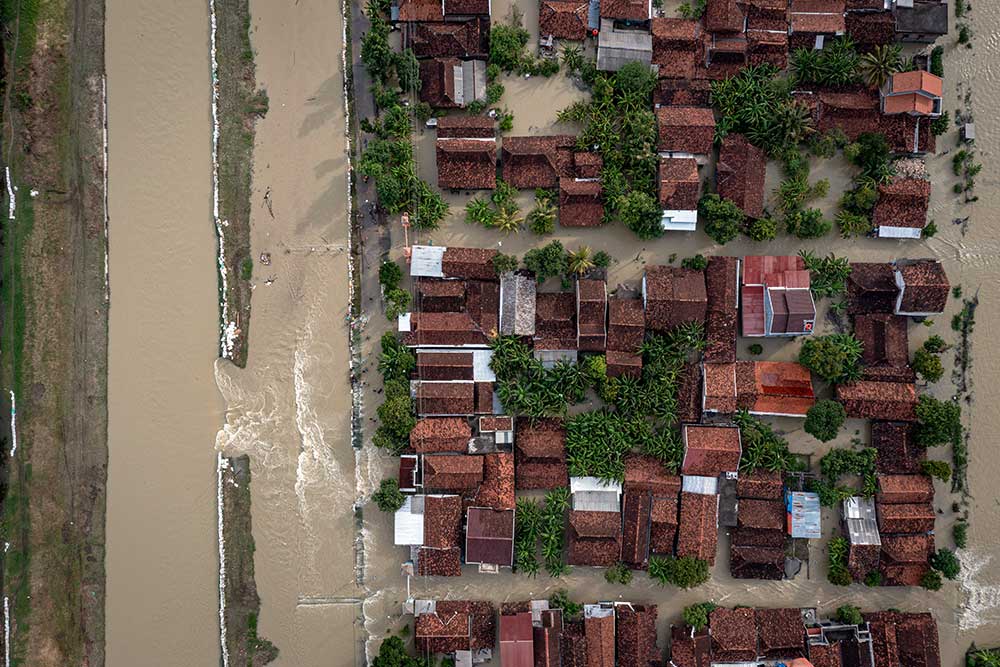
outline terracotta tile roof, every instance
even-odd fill
[[[475,382],[475,414],[483,415],[492,414],[493,410],[493,382]]]
[[[931,124],[923,118],[906,114],[880,115],[877,131],[885,135],[892,151],[903,153],[934,152],[936,143],[934,135],[930,130]]]
[[[714,566],[718,534],[718,496],[682,492],[680,496],[680,513],[677,550],[677,556],[691,556],[705,561]]]
[[[877,449],[876,468],[881,473],[895,474],[916,473],[920,472],[920,464],[926,457],[926,452],[924,448],[916,444],[913,437],[913,424],[906,422],[880,421],[873,421],[871,425],[871,438],[872,446]]]
[[[705,363],[702,367],[704,378],[704,396],[703,407],[705,411],[729,414],[736,412],[737,407],[736,374],[736,363]]]
[[[606,346],[607,330],[606,326],[607,308],[607,286],[605,280],[587,279],[578,279],[576,283],[578,316],[577,317],[578,346],[579,350],[596,351],[603,351]]]
[[[590,565],[607,567],[614,564],[620,558],[622,539],[621,515],[617,512],[583,511],[573,509],[569,514],[567,562],[572,565]]]
[[[570,135],[552,135],[548,136],[516,136],[503,138],[501,156],[503,180],[518,189],[540,188],[555,189],[561,176],[571,176],[573,156],[572,152],[576,139]]]
[[[563,667],[587,667],[588,663],[586,640],[583,621],[565,621],[560,639],[560,649]]]
[[[951,287],[946,274],[941,263],[935,260],[918,260],[898,266],[898,270],[901,274],[904,285],[903,294],[898,309],[899,313],[941,313],[945,308]]]
[[[625,491],[622,503],[623,509],[622,513],[623,533],[621,552],[621,560],[634,569],[643,569],[648,562],[649,550],[649,540],[650,514],[652,499],[649,493],[645,491]]]
[[[416,394],[417,411],[418,415],[443,415],[472,414],[475,409],[475,389],[473,383],[439,382],[420,382],[417,387]]]
[[[903,503],[928,503],[932,501],[934,496],[934,486],[930,477],[920,474],[910,474],[906,475],[877,475],[878,489],[877,501],[882,504]]]
[[[444,14],[447,16],[465,16],[477,15],[490,16],[490,4],[489,0],[444,0]]]
[[[464,455],[430,454],[424,456],[423,464],[425,489],[432,490],[463,491],[476,489],[483,480],[484,457],[477,455]]]
[[[586,38],[588,30],[587,21],[589,3],[585,1],[569,0],[542,0],[539,11],[539,35],[550,35],[557,39],[576,40],[582,40]]]
[[[939,97],[943,94],[943,79],[923,69],[894,73],[890,78],[891,91],[895,93],[912,92],[920,92]]]
[[[443,417],[441,418],[424,418],[417,421],[416,425],[410,434],[410,447],[418,453],[455,452],[461,453],[467,451],[469,441],[473,435],[467,419],[455,417]]]
[[[533,651],[534,667],[561,667],[561,636],[563,632],[563,622],[561,610],[557,609],[541,611],[541,625],[533,628],[533,639],[534,647]]]
[[[751,412],[759,414],[774,414],[804,416],[815,403],[815,396],[812,385],[810,372],[803,365],[793,362],[757,361],[753,363],[755,382]],[[745,393],[739,392],[741,396]]]
[[[461,312],[425,313],[416,312],[411,314],[410,325],[411,329],[404,338],[404,342],[408,345],[452,345],[475,344],[484,345],[488,342],[488,338],[468,313]]]
[[[501,431],[509,431],[514,429],[513,418],[509,416],[485,416],[480,418],[479,423],[479,429],[481,433]]]
[[[660,206],[666,210],[696,210],[700,193],[700,182],[696,160],[692,158],[661,158],[659,164],[659,198]]]
[[[456,58],[434,58],[420,61],[419,67],[421,86],[419,93],[419,100],[435,108],[457,108],[461,106],[456,100],[455,82],[452,69],[462,63]]]
[[[882,537],[881,554],[881,566],[886,567],[913,565],[926,565],[934,552],[934,538],[932,534],[923,533],[919,534],[911,534],[889,535]]]
[[[403,43],[408,44],[418,58],[435,57],[469,58],[484,57],[488,54],[488,45],[489,23],[488,19],[471,19],[463,22],[408,22],[403,24]]]
[[[609,350],[613,350],[633,353],[638,351],[642,344],[645,330],[645,316],[641,300],[611,296],[608,301],[609,324],[607,345]]]
[[[515,519],[513,509],[497,509],[473,507],[468,510],[466,540],[466,562],[476,564],[483,563],[510,567],[513,561],[514,523]]]
[[[920,178],[896,177],[891,183],[878,186],[879,197],[872,213],[872,221],[875,226],[903,227],[921,229],[926,226],[930,192],[930,182]]]
[[[709,620],[713,662],[733,662],[754,661],[757,656],[757,628],[753,609],[747,608],[730,609],[724,608],[717,608],[710,613]]]
[[[413,21],[442,21],[443,17],[442,6],[440,0],[400,0],[399,5],[399,19],[402,22]]]
[[[495,120],[485,115],[473,115],[452,114],[438,118],[436,133],[437,138],[492,138],[496,137]]]
[[[859,581],[864,579],[870,572],[878,570],[879,565],[881,546],[876,544],[851,544],[849,548],[847,566],[850,573],[854,579]]]
[[[672,47],[681,47],[687,45],[693,45],[700,42],[702,37],[701,26],[699,20],[668,17],[653,17],[650,24],[650,30],[654,40],[654,44],[659,40]]]
[[[854,335],[863,345],[863,362],[865,366],[906,366],[909,362],[907,323],[905,318],[886,314],[859,314],[854,319]]]
[[[584,620],[587,648],[587,661],[588,667],[615,667],[615,636],[614,619],[612,615],[601,617],[589,617]]]
[[[664,151],[688,153],[699,155],[711,155],[714,139],[715,119],[711,108],[695,107],[665,106],[655,110],[658,124],[659,150]]]
[[[682,371],[679,380],[677,394],[677,407],[676,418],[680,424],[700,422],[702,410],[701,365],[694,363],[686,363]]]
[[[763,530],[748,528],[737,528],[732,531],[732,536],[731,543],[738,546],[742,546],[746,547],[751,546],[765,548],[781,548],[785,545],[786,539],[784,531]]]
[[[450,496],[426,496],[424,502],[424,546],[434,548],[445,549],[459,546],[462,503],[459,496],[452,495]]]
[[[868,313],[890,313],[894,311],[898,289],[895,282],[894,268],[888,263],[851,263],[851,272],[847,280],[848,310],[849,314]]]
[[[596,227],[602,224],[604,216],[603,191],[600,181],[580,181],[562,176],[559,180],[559,225],[566,227]]]
[[[661,664],[661,655],[656,643],[656,631],[657,609],[655,605],[620,605],[615,607],[616,627],[617,663],[618,667],[648,667]]]
[[[578,151],[573,153],[574,175],[579,179],[595,179],[599,178],[603,165],[603,159],[599,153],[590,151]]]
[[[716,169],[717,191],[720,196],[734,202],[749,218],[760,218],[763,214],[764,186],[767,157],[763,150],[753,145],[742,134],[729,134],[724,138],[720,151],[720,156]]]
[[[473,380],[473,353],[453,353],[431,352],[420,350],[417,354],[417,377],[421,380]]]
[[[519,420],[516,431],[515,444],[517,453],[520,460],[528,461],[541,460],[565,460],[565,441],[566,433],[563,421],[556,419],[539,419],[533,421]]]
[[[624,486],[626,491],[650,491],[656,496],[664,496],[675,495],[681,490],[681,480],[679,476],[670,473],[655,457],[639,454],[628,454],[625,459]]]
[[[603,0],[600,4],[600,18],[607,18],[638,21],[650,20],[651,16],[650,0]]]
[[[879,531],[883,534],[900,533],[920,533],[933,531],[935,518],[934,508],[930,502],[922,503],[890,504],[877,503],[877,507]]]
[[[872,638],[875,667],[940,667],[941,663],[936,622],[930,613],[909,613],[886,611],[863,615],[870,626]]]
[[[704,271],[663,266],[647,266],[644,277],[645,313],[647,327],[655,330],[667,331],[684,323],[695,321],[704,321],[707,308],[707,300]]]
[[[738,508],[738,527],[743,528],[762,530],[774,530],[781,531],[785,529],[786,516],[784,502],[780,500],[739,499]]]
[[[717,476],[726,472],[738,471],[741,453],[740,432],[738,427],[716,426],[684,425],[683,430],[683,438],[685,446],[685,452],[681,470],[684,475]]]
[[[860,381],[855,383],[836,386],[836,399],[843,403],[848,417],[900,421],[912,421],[916,420],[915,409],[917,399],[914,384],[870,381]]]
[[[711,660],[711,641],[706,628],[696,633],[692,633],[691,629],[686,626],[674,626],[671,632],[671,648],[669,665],[673,667],[709,667]]]
[[[533,667],[534,661],[534,637],[532,623],[532,615],[530,611],[526,611],[514,614],[506,614],[501,611],[499,632],[500,638],[500,667]]]
[[[742,503],[744,498],[768,500],[781,500],[783,496],[783,481],[781,472],[758,469],[750,473],[740,475],[737,481],[737,494]]]
[[[640,355],[627,352],[622,352],[609,349],[606,353],[606,372],[609,377],[620,377],[624,376],[637,377],[641,377],[642,359]]]
[[[465,310],[466,294],[466,282],[459,280],[442,280],[430,278],[419,278],[417,282],[417,298],[414,310],[425,313],[436,312],[461,312]]]
[[[732,577],[736,579],[778,580],[784,579],[785,549],[780,547],[764,548],[757,546],[739,546],[731,543],[730,552],[730,572]]]
[[[442,270],[447,277],[494,281],[498,280],[493,265],[493,258],[497,255],[498,251],[494,249],[469,248],[449,246],[444,251],[442,259]]]
[[[420,614],[415,623],[415,641],[418,651],[433,653],[449,653],[459,650],[475,650],[494,647],[496,630],[495,609],[492,603],[484,601],[450,600],[438,600],[436,604],[436,612]]]
[[[577,348],[576,307],[574,294],[567,292],[557,293],[538,293],[536,297],[534,346],[536,350],[572,350]]]
[[[878,11],[876,12],[848,13],[845,18],[847,35],[854,41],[859,52],[866,52],[871,50],[876,46],[889,44],[895,42],[895,20],[892,11]]]
[[[654,92],[654,103],[664,106],[703,107],[710,106],[710,81],[703,79],[675,78],[664,78],[660,77]],[[676,57],[678,51],[674,50],[670,52],[671,57]],[[663,57],[654,52],[654,57]],[[698,56],[698,51],[693,54]]]
[[[421,576],[461,576],[461,550],[458,546],[442,549],[422,547],[418,549],[417,560],[417,574]]]
[[[475,502],[477,506],[501,510],[506,509],[515,509],[515,486],[514,482],[515,470],[514,455],[510,452],[494,452],[483,455],[483,478],[475,497]]]
[[[805,656],[805,629],[800,609],[796,608],[772,609],[759,609],[755,610],[761,654],[768,658],[792,658]]]
[[[709,311],[715,310],[722,311],[736,311],[737,305],[737,267],[738,261],[736,257],[726,256],[713,256],[708,259],[708,265],[705,272],[706,280],[706,289]]]
[[[655,554],[672,555],[674,550],[674,546],[679,522],[678,513],[679,506],[678,495],[675,493],[669,496],[653,497],[650,516],[650,551]]]
[[[520,490],[547,489],[552,489],[568,485],[568,468],[566,462],[548,462],[546,463],[518,463],[515,470],[516,474],[516,488]]]
[[[814,667],[842,667],[841,654],[841,642],[837,641],[828,644],[809,644],[809,659]]]
[[[830,35],[843,34],[846,30],[846,20],[843,13],[802,13],[794,11],[789,16],[792,33],[805,33],[811,36],[819,34]]]
[[[493,189],[496,184],[496,148],[495,141],[478,139],[438,139],[436,143],[438,186],[443,189]]]
[[[739,32],[743,30],[744,22],[744,13],[737,0],[708,0],[704,16],[705,29],[711,32]]]
[[[774,32],[775,29],[787,30],[787,21],[769,21],[764,23],[751,21],[750,28],[746,33],[748,40],[749,65],[757,65],[768,63],[779,69],[784,69],[787,65],[789,42],[788,35],[784,32]]]

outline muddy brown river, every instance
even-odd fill
[[[709,598],[721,604],[817,604],[827,611],[841,604],[934,611],[939,627],[944,666],[957,667],[969,642],[1000,643],[1000,514],[995,486],[1000,464],[992,434],[997,432],[1000,359],[989,340],[1000,321],[996,300],[1000,255],[990,211],[1000,210],[1000,184],[995,166],[1000,135],[990,117],[1000,98],[1000,42],[987,36],[1000,30],[1000,5],[977,3],[971,20],[978,37],[974,52],[946,42],[946,110],[960,109],[971,81],[980,158],[986,165],[977,185],[978,203],[960,207],[951,191],[957,131],[948,132],[927,162],[933,178],[932,215],[941,231],[927,242],[843,241],[833,235],[817,243],[779,237],[767,251],[791,254],[803,247],[869,261],[922,256],[941,257],[954,284],[981,296],[973,356],[973,403],[964,410],[972,430],[969,502],[971,533],[961,580],[936,594],[917,589],[836,588],[825,583],[825,540],[814,544],[809,570],[790,582],[733,582],[721,560],[712,583],[689,593],[654,587],[640,574],[630,587],[609,586],[599,572],[580,567],[564,580],[471,574],[452,580],[402,577],[398,565],[407,552],[392,545],[391,518],[368,506],[359,532],[353,508],[396,463],[366,442],[357,456],[351,446],[348,360],[347,167],[339,2],[308,0],[250,0],[258,82],[269,94],[270,111],[256,127],[252,254],[270,253],[270,266],[256,265],[249,363],[244,371],[217,360],[216,247],[211,221],[211,137],[207,3],[172,5],[110,0],[108,14],[111,223],[110,467],[108,521],[108,664],[214,664],[218,657],[215,451],[251,454],[257,583],[262,600],[259,632],[280,647],[279,666],[357,665],[365,662],[365,645],[401,628],[400,605],[406,594],[516,600],[567,587],[587,599],[631,598],[660,604],[660,637],[686,604]],[[700,233],[640,243],[623,228],[556,232],[567,248],[585,244],[615,256],[609,283],[634,285],[645,264],[702,253],[760,253],[762,248],[740,239],[721,250]],[[565,78],[542,82],[507,77],[503,103],[515,113],[515,131],[528,135],[573,129],[554,125],[555,112],[584,94]],[[539,240],[527,232],[508,238],[461,221],[466,196],[448,195],[453,214],[436,233],[420,235],[419,242],[492,247],[520,255]],[[372,348],[387,325],[376,302],[366,302],[364,411],[366,422],[380,401]],[[829,177],[832,191],[821,206],[830,211],[849,176],[842,158],[813,164],[813,178]],[[938,545],[950,546],[954,496],[937,484]],[[961,304],[956,300],[929,328],[910,328],[914,347],[932,332],[954,341],[949,321]],[[423,132],[415,147],[422,176],[434,182],[433,136]],[[795,451],[817,451],[796,421],[780,420]],[[767,343],[765,357],[793,358],[794,346]],[[947,376],[930,390],[941,398],[955,391]],[[494,2],[494,20],[506,17],[510,0]],[[402,257],[402,239],[393,232],[391,257]],[[538,10],[533,4],[523,12],[533,33]],[[860,421],[843,433],[837,444],[849,442]],[[951,220],[974,216],[966,232]],[[778,173],[770,169],[768,187],[776,186]]]

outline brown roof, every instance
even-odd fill
[[[454,353],[446,352],[432,352],[420,350],[417,354],[417,375],[420,380],[464,380],[471,381],[473,377],[473,356],[471,352],[467,353],[463,352]]]
[[[482,480],[475,497],[476,506],[498,509],[511,509],[515,508],[514,461],[514,456],[512,452],[491,452],[482,456],[484,467]]]
[[[587,649],[587,667],[615,667],[615,640],[614,619],[612,615],[600,617],[587,617],[584,621]]]
[[[607,18],[638,21],[650,20],[651,16],[649,0],[603,0],[600,4],[600,18]]]
[[[685,451],[681,470],[684,475],[717,476],[723,473],[738,471],[741,453],[740,430],[734,426],[714,426],[686,425],[682,428]]]
[[[678,515],[679,504],[678,495],[675,493],[670,496],[660,497],[653,497],[650,516],[650,553],[669,555],[673,554],[679,520]]]
[[[894,311],[898,289],[895,282],[895,274],[892,265],[888,263],[850,263],[851,271],[847,280],[848,306],[848,312],[852,314],[865,313],[890,313]]]
[[[513,508],[500,510],[487,508],[473,507],[468,510],[466,540],[466,562],[476,564],[483,563],[504,566],[511,566],[513,562],[514,523],[515,519]]]
[[[465,310],[467,281],[429,278],[418,278],[417,283],[417,298],[414,310],[426,313],[461,312]]]
[[[622,522],[623,526],[623,537],[621,551],[621,560],[632,568],[641,569],[645,567],[648,561],[650,517],[652,499],[649,493],[644,491],[638,491],[630,492],[626,491],[623,500]]]
[[[915,409],[917,400],[914,384],[903,383],[868,381],[860,381],[849,384],[836,386],[836,397],[844,406],[848,417],[885,420],[912,421],[916,419]]]
[[[754,661],[757,656],[757,631],[753,609],[745,608],[734,609],[718,608],[710,612],[709,619],[710,635],[712,639],[712,657],[714,662],[731,662]]]
[[[877,501],[882,504],[905,503],[928,503],[932,501],[934,496],[934,487],[931,478],[925,475],[916,474],[908,475],[877,475],[878,489]]]
[[[731,544],[730,551],[730,572],[732,577],[738,579],[779,580],[784,579],[785,549],[781,547],[742,546],[735,544]],[[779,537],[784,534],[774,531],[765,532],[775,532]]]
[[[476,650],[484,648],[493,648],[495,642],[496,626],[495,617],[496,611],[492,603],[486,601],[440,600],[436,602],[436,612],[420,614],[416,619],[415,628],[415,641],[418,651],[433,653],[449,653],[459,650]]]
[[[663,106],[690,106],[703,107],[710,106],[710,96],[711,82],[706,79],[694,79],[660,78],[654,91],[654,103]],[[661,55],[654,52],[654,59]],[[670,54],[677,54],[675,50]]]
[[[457,22],[408,22],[403,24],[403,43],[408,44],[418,58],[435,57],[469,58],[474,57],[485,57],[488,52],[489,19],[474,18],[467,21]],[[483,116],[490,121],[492,126],[492,119]]]
[[[540,463],[518,463],[515,470],[516,478],[516,489],[521,490],[544,489],[552,489],[568,485],[568,467],[564,460]]]
[[[483,478],[483,456],[473,455],[466,455],[430,454],[424,456],[423,466],[424,474],[424,487],[429,490],[451,490],[458,491],[471,490],[477,488]]]
[[[696,160],[692,158],[661,158],[659,164],[659,196],[660,206],[666,210],[696,210],[700,193],[700,182]]]
[[[495,416],[484,416],[479,418],[479,429],[481,433],[513,430],[514,426],[512,417],[503,415],[497,415]]]
[[[808,13],[793,10],[789,16],[789,20],[792,33],[804,33],[811,36],[819,34],[833,35],[846,32],[846,21],[843,12],[837,13]]]
[[[500,642],[500,661],[501,667],[533,667],[534,661],[534,635],[532,625],[532,613],[528,611],[510,614],[506,614],[501,611],[499,632]]]
[[[621,515],[617,512],[586,511],[572,510],[569,515],[567,562],[572,565],[590,565],[607,567],[617,562],[620,557],[622,541]]]
[[[501,158],[503,180],[518,189],[539,188],[555,189],[561,176],[572,176],[573,148],[576,139],[571,135],[551,135],[549,136],[516,136],[503,138]]]
[[[896,177],[891,183],[878,186],[879,197],[872,212],[872,222],[876,226],[904,227],[922,229],[926,226],[930,192],[930,182],[924,179],[904,177]]]
[[[786,517],[784,502],[779,500],[740,499],[738,505],[738,526],[742,528],[765,530],[784,530]]]
[[[566,434],[563,422],[557,419],[540,419],[532,421],[520,420],[517,426],[515,441],[518,463],[525,461],[548,460],[557,460],[561,461],[565,459],[565,440]]]
[[[677,408],[676,417],[679,424],[700,422],[702,411],[701,366],[692,362],[685,364],[679,378],[677,393]]]
[[[420,101],[426,103],[435,108],[458,108],[462,105],[457,102],[455,87],[454,67],[461,65],[461,61],[456,58],[433,58],[420,61],[419,66],[421,85],[419,96]]]
[[[700,23],[696,20],[660,17],[651,19],[652,47],[652,63],[659,66],[659,77],[676,77],[681,80],[688,81],[696,76],[697,68],[704,59],[704,44]],[[691,97],[671,95],[666,104],[686,104],[690,105],[707,104],[707,99],[696,99]]]
[[[675,107],[665,106],[656,110],[659,138],[659,150],[664,151],[688,153],[699,155],[711,155],[714,139],[715,119],[711,108],[699,107]]]
[[[688,626],[673,626],[671,634],[670,666],[675,667],[709,667],[711,660],[711,640],[707,628],[695,633]]]
[[[626,491],[650,491],[656,496],[676,495],[681,489],[681,480],[679,476],[670,473],[659,460],[651,456],[639,454],[631,454],[625,457],[624,487]]]
[[[424,503],[424,546],[441,549],[459,547],[462,506],[461,498],[455,494],[448,496],[426,496]]]
[[[697,43],[701,38],[701,26],[698,20],[669,17],[655,17],[651,19],[650,30],[654,40],[662,40],[672,46],[678,46]]]
[[[852,577],[857,581],[863,580],[870,572],[878,570],[879,564],[881,547],[877,544],[851,544],[848,553],[847,567]]]
[[[928,501],[921,503],[893,504],[877,503],[878,524],[880,533],[886,534],[897,533],[921,533],[933,531],[935,518],[934,508]]]
[[[760,647],[760,653],[767,658],[786,658],[805,657],[805,629],[800,609],[796,608],[770,609],[759,609],[755,609]]]
[[[573,153],[573,158],[574,172],[577,179],[595,179],[599,178],[603,165],[603,159],[599,153],[591,151],[578,151]]]
[[[704,321],[707,308],[707,300],[704,271],[655,265],[646,267],[644,279],[646,325],[652,329],[666,331],[685,323],[695,321]]]
[[[493,189],[496,184],[496,144],[494,140],[472,139],[438,139],[436,143],[437,159],[438,186],[443,189]]]
[[[474,344],[486,345],[488,339],[482,329],[473,319],[469,313],[463,312],[413,312],[410,319],[410,330],[406,335],[404,340],[407,345],[451,345]]]
[[[742,134],[728,134],[722,142],[719,159],[716,169],[717,191],[720,196],[734,202],[750,218],[760,218],[763,214],[764,186],[767,159],[764,151],[752,144]]]
[[[882,537],[881,553],[881,563],[883,567],[887,567],[911,565],[926,565],[934,552],[934,536],[927,533],[907,534],[887,535]]]
[[[895,21],[892,11],[876,11],[868,12],[848,13],[845,18],[846,29],[847,35],[856,43],[858,52],[866,52],[871,50],[876,46],[889,44],[895,42]],[[879,3],[879,9],[883,5]]]
[[[714,566],[718,534],[718,496],[682,492],[680,496],[680,514],[678,534],[677,556],[691,556],[705,561]]]
[[[656,644],[656,631],[657,609],[655,605],[619,605],[615,607],[616,627],[617,663],[618,667],[648,667],[661,664],[660,652]]]
[[[563,624],[562,613],[560,609],[549,609],[541,612],[540,617],[541,625],[533,628],[533,647],[534,667],[561,667],[561,639]]]
[[[752,365],[754,386],[752,390],[744,390],[738,381],[738,402],[748,404],[751,412],[757,414],[805,416],[808,411],[815,403],[815,396],[811,381],[811,373],[803,366],[795,362],[763,361],[753,361]],[[749,364],[741,363],[740,366],[750,368]]]
[[[842,667],[841,654],[842,649],[840,641],[835,641],[828,644],[809,644],[809,659],[814,667]]]
[[[563,667],[587,667],[588,663],[587,648],[583,621],[568,621],[564,622],[563,630],[560,640],[560,649]]]
[[[873,421],[871,427],[871,439],[872,445],[877,451],[876,464],[877,470],[881,473],[897,474],[902,473],[920,473],[920,464],[926,457],[926,450],[915,443],[913,435],[913,424],[907,422]]]
[[[489,0],[444,0],[444,12],[446,16],[481,15],[486,16],[490,16],[490,4]]]
[[[944,311],[951,288],[950,284],[941,262],[934,260],[919,260],[899,265],[898,270],[901,274],[904,286],[901,300],[898,309],[899,313],[940,313]]]
[[[417,421],[416,425],[410,434],[410,446],[418,453],[455,452],[461,453],[467,451],[469,442],[472,436],[471,429],[466,419],[455,417],[445,417],[441,418],[424,418]]]
[[[576,40],[584,40],[587,35],[588,2],[575,0],[542,0],[539,11],[539,35],[550,35],[557,39]]]
[[[743,30],[744,20],[744,15],[741,5],[735,0],[708,0],[704,16],[706,30],[713,32],[739,32]]]
[[[761,530],[753,528],[736,528],[732,532],[731,544],[738,546],[750,547],[773,548],[783,548],[786,542],[785,531]]]
[[[870,625],[875,663],[875,667],[940,667],[941,663],[936,622],[930,613],[907,613],[892,611],[886,611],[863,615]]]
[[[452,278],[461,278],[495,282],[497,279],[492,259],[499,253],[496,249],[470,248],[449,246],[444,251],[442,257],[442,270],[445,275]],[[499,288],[491,284],[489,287],[495,290]]]
[[[638,351],[642,344],[645,330],[645,316],[641,300],[618,297],[609,297],[608,302],[609,321],[607,346],[609,350],[613,350],[633,353]]]
[[[729,414],[736,412],[737,408],[736,369],[736,363],[704,363],[702,367],[704,378],[704,396],[703,407],[705,411]]]
[[[600,182],[595,180],[576,180],[566,177],[559,177],[559,224],[565,227],[595,227],[601,225],[604,217],[603,190]]]
[[[640,355],[627,352],[623,352],[612,350],[607,350],[606,355],[606,374],[610,377],[617,377],[628,376],[637,378],[641,376],[642,364],[642,359]]]
[[[578,333],[578,346],[579,350],[596,351],[603,351],[606,346],[607,329],[606,325],[607,309],[607,286],[605,280],[589,279],[578,279],[576,283],[578,315],[577,319]]]
[[[419,415],[441,415],[472,414],[474,410],[475,387],[473,383],[459,382],[420,382],[417,387],[416,395],[417,411]]]
[[[737,481],[737,494],[740,499],[749,498],[769,500],[779,500],[783,498],[783,481],[781,471],[769,471],[762,469],[757,469],[750,473],[740,475]]]
[[[484,115],[469,115],[452,114],[438,118],[436,130],[437,139],[446,138],[494,138],[496,134],[494,119]],[[455,25],[450,23],[442,25]]]
[[[536,350],[571,350],[577,348],[576,307],[575,294],[567,292],[556,293],[537,293],[536,298],[535,314],[536,320],[534,341]]]
[[[417,574],[421,576],[461,576],[461,550],[458,546],[441,549],[437,548],[419,547],[417,555]]]
[[[708,265],[705,272],[706,280],[706,289],[709,311],[715,310],[724,311],[735,311],[737,307],[737,269],[738,261],[736,257],[726,256],[713,256],[708,259]]]
[[[493,382],[475,382],[475,414],[484,415],[493,413]]]
[[[400,0],[399,5],[399,21],[405,22],[410,21],[439,21],[443,20],[442,6],[440,0]]]
[[[907,323],[904,317],[882,314],[859,314],[854,319],[854,335],[863,345],[863,362],[865,366],[906,366],[909,362]]]

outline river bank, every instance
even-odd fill
[[[11,417],[3,442],[6,474],[2,532],[6,546],[3,560],[4,619],[10,641],[3,649],[9,665],[104,664],[104,553],[107,449],[107,337],[104,68],[104,2],[50,0],[3,7],[5,67],[3,102],[3,152],[9,215],[3,226],[3,332],[0,376]]]

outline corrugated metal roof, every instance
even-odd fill
[[[718,477],[712,477],[689,475],[684,475],[682,478],[682,491],[702,495],[716,495],[718,492]]]
[[[424,539],[424,496],[410,496],[405,499],[404,504],[395,514],[394,529],[394,544],[398,546],[423,545]]]
[[[882,545],[877,524],[875,503],[873,499],[855,496],[843,501],[843,512],[850,542],[856,545]]]
[[[696,231],[697,227],[697,210],[663,210],[661,218],[661,225],[664,230],[669,231]]]
[[[443,255],[446,248],[442,246],[426,246],[416,245],[412,247],[410,273],[411,277],[434,277],[443,278],[444,275],[442,267]]]
[[[641,62],[647,65],[651,63],[652,53],[652,36],[647,32],[636,30],[616,30],[612,20],[602,19],[599,35],[597,69],[604,71],[616,71],[629,62]]]
[[[580,511],[620,512],[620,502],[619,497],[614,491],[581,491],[573,493],[572,498],[572,509]]]
[[[795,538],[818,539],[821,535],[821,508],[818,494],[811,492],[792,492],[787,495],[786,510],[790,516],[791,528],[791,536]]]

